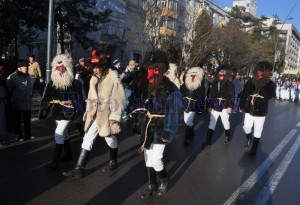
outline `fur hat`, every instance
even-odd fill
[[[114,60],[112,64],[115,66],[116,65],[121,62],[117,59],[115,60]]]
[[[155,50],[147,52],[144,58],[144,65],[159,64],[161,63],[164,64],[166,69],[168,69],[169,65],[168,59],[166,53],[164,51],[158,50]]]
[[[268,71],[272,70],[272,66],[269,62],[265,61],[260,61],[262,62],[258,62],[254,69],[254,72],[261,71]]]

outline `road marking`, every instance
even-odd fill
[[[267,158],[254,172],[234,193],[222,204],[227,205],[235,204],[234,203],[238,198],[243,196],[252,189],[252,188],[256,183],[268,169],[279,155],[285,147],[293,137],[297,131],[298,130],[292,129],[283,139],[280,143],[272,152]]]
[[[297,151],[300,145],[300,136],[299,136],[293,145],[285,156],[278,168],[277,168],[275,172],[271,177],[269,181],[270,182],[267,182],[263,189],[258,196],[255,204],[258,205],[262,205],[267,204],[267,203],[272,195],[277,186],[280,181],[282,177],[285,173],[289,165]]]
[[[298,124],[296,126],[300,127],[300,122],[298,122]]]

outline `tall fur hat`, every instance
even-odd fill
[[[263,71],[268,71],[272,70],[272,66],[269,62],[265,61],[260,61],[262,62],[258,62],[253,71],[254,72],[261,71],[265,72]]]

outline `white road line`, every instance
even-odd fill
[[[296,126],[300,127],[300,122],[298,122],[298,124]]]
[[[279,155],[285,147],[293,137],[296,134],[297,130],[293,129],[283,138],[283,139],[280,143],[272,152],[269,156],[254,172],[235,192],[222,204],[227,205],[229,205],[234,204],[235,200],[239,197],[245,195],[256,183],[268,169]]]
[[[263,189],[258,196],[255,204],[258,205],[262,205],[267,204],[267,203],[272,195],[278,184],[285,173],[294,156],[298,149],[300,145],[300,136],[299,136],[293,145],[285,156],[278,168],[277,168],[275,172],[271,177],[269,181],[270,182],[267,182]]]

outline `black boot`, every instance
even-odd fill
[[[170,181],[170,179],[165,168],[162,171],[158,172],[157,171],[159,178],[159,183],[157,193],[158,196],[161,196],[167,192],[167,186]]]
[[[230,130],[225,130],[225,137],[224,144],[228,144],[230,141],[231,140],[230,135]]]
[[[61,161],[65,161],[73,159],[72,158],[72,152],[70,142],[70,140],[65,140],[64,143],[63,147],[64,151],[63,150],[63,154],[62,158],[61,156],[59,160]]]
[[[82,149],[76,165],[75,169],[68,172],[63,172],[63,175],[68,177],[81,178],[83,177],[85,171],[85,167],[87,163],[90,150]]]
[[[253,138],[252,133],[248,133],[250,134],[246,134],[246,138],[245,151],[249,153],[251,149],[253,142]]]
[[[193,127],[189,126],[186,126],[186,130],[185,134],[184,145],[185,146],[189,145],[192,140],[194,132]]]
[[[45,167],[47,168],[52,171],[52,170],[56,170],[58,168],[59,164],[59,159],[61,155],[63,148],[63,144],[56,144],[53,158],[52,161]]]
[[[110,148],[110,159],[109,163],[106,167],[102,169],[102,172],[110,172],[114,170],[118,167],[117,158],[118,148]]]
[[[257,138],[253,137],[253,141],[251,149],[249,152],[249,155],[256,155],[257,150],[260,138]]]
[[[144,193],[142,193],[140,197],[143,199],[145,199],[149,198],[154,194],[155,194],[157,190],[156,173],[156,172],[153,167],[147,167],[148,177],[148,187]]]
[[[210,146],[211,145],[211,141],[214,131],[215,130],[209,129],[208,130],[207,135],[205,143],[202,144],[202,149],[206,149],[205,148]]]

